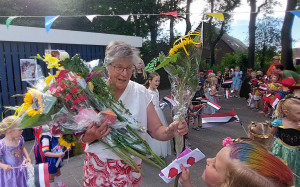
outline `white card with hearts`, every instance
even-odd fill
[[[197,162],[206,157],[205,156],[198,148],[192,151],[190,149],[186,149],[183,153],[185,154],[183,156],[181,155],[177,158],[165,168],[163,169],[159,175],[166,183],[169,183],[172,179],[176,178],[174,177],[180,173],[181,173],[180,164],[181,164],[186,168],[187,168],[193,165]]]

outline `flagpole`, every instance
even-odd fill
[[[247,137],[248,135],[248,133],[244,127],[241,121],[239,121],[243,129],[246,134]]]

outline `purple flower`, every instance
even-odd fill
[[[89,82],[91,80],[92,76],[97,75],[103,72],[102,71],[102,70],[98,71],[94,71],[88,74],[86,78],[85,79],[86,82]]]

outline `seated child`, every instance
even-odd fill
[[[208,158],[206,168],[202,175],[202,180],[210,187],[218,186],[219,187],[239,187],[243,186],[252,187],[264,186],[281,187],[293,186],[293,174],[289,167],[285,165],[282,161],[254,142],[244,142],[237,142],[223,148],[219,151],[215,158]],[[190,180],[190,169],[185,169],[182,164],[181,167],[182,173],[180,177],[180,182],[183,187],[191,187],[193,186]]]

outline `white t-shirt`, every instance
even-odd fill
[[[125,90],[119,99],[120,100],[122,101],[125,106],[125,108],[129,109],[130,112],[137,121],[138,122],[140,126],[145,127],[146,130],[147,128],[147,108],[150,103],[152,100],[152,96],[144,86],[130,80]],[[95,154],[100,158],[119,160],[121,159],[110,150],[105,147],[102,143],[98,142],[91,145],[87,146],[85,152],[90,152]],[[144,139],[146,138],[146,134],[144,133],[142,134],[138,134]]]

